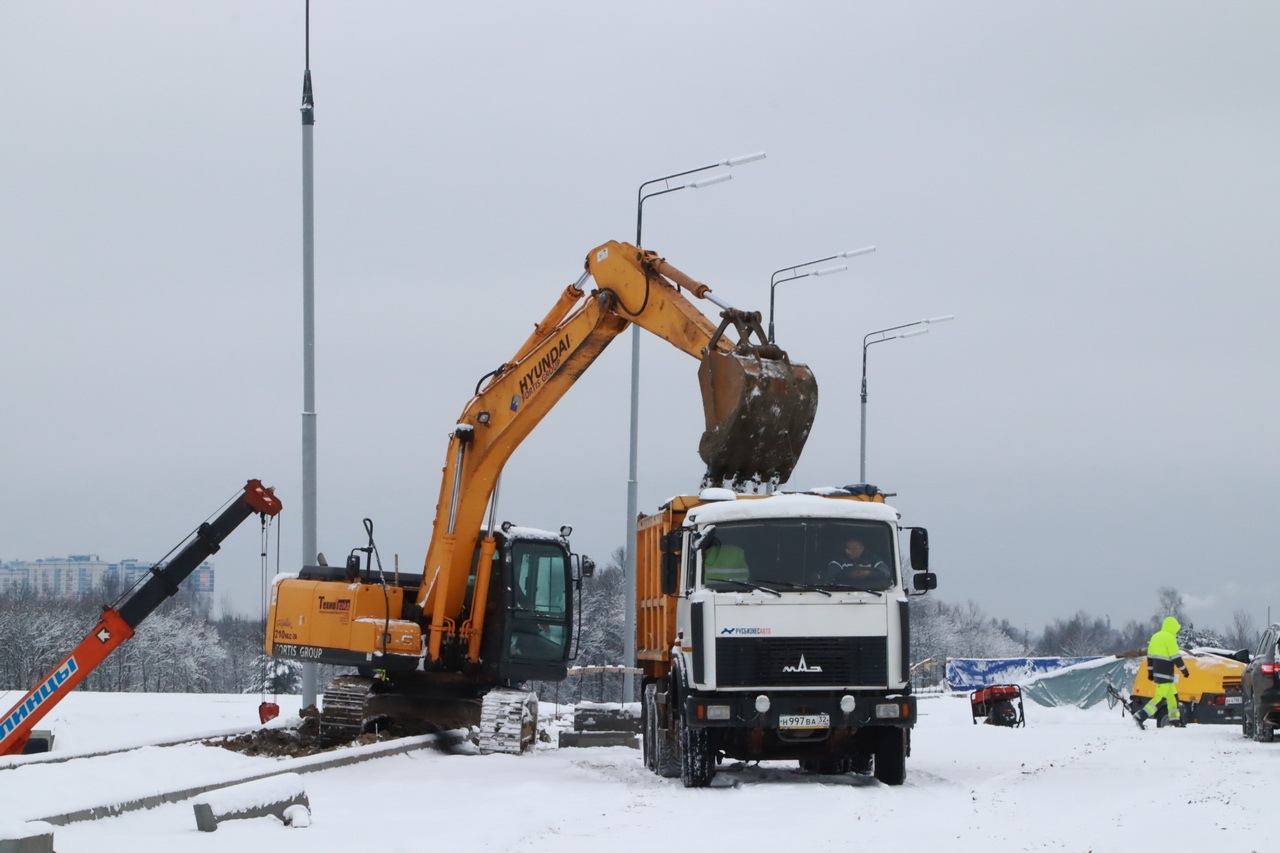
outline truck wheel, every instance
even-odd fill
[[[684,787],[689,788],[708,787],[715,773],[715,764],[714,753],[710,746],[707,729],[687,726],[681,716],[678,721],[681,745],[681,777]]]
[[[874,761],[874,777],[884,784],[892,786],[902,785],[905,781],[906,737],[904,730],[895,728],[886,728],[880,732],[873,751]]]
[[[672,779],[682,777],[682,762],[677,741],[670,733],[668,729],[661,726],[656,726],[655,751],[655,759],[657,763],[657,773],[660,777]]]
[[[657,727],[656,722],[656,684],[651,683],[644,686],[642,710],[642,747],[643,759],[645,767],[652,772],[657,773],[656,746]]]
[[[679,778],[681,774],[681,763],[676,741],[665,726],[661,724],[656,696],[657,692],[657,683],[646,685],[644,709],[646,715],[644,731],[645,743],[645,766],[662,778]]]

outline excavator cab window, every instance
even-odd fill
[[[569,623],[568,592],[571,581],[569,560],[564,549],[552,542],[516,541],[511,547],[511,574],[509,586],[510,634],[509,656],[512,660],[559,661],[567,659],[570,636]]]

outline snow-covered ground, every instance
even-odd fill
[[[288,828],[271,817],[222,823],[215,833],[198,833],[189,802],[54,828],[58,853],[173,851],[421,851],[428,848],[470,853],[485,851],[653,851],[655,839],[677,840],[682,850],[862,850],[999,851],[1028,850],[1113,851],[1144,849],[1267,851],[1275,849],[1270,810],[1280,769],[1280,745],[1245,741],[1238,727],[1208,726],[1140,731],[1118,709],[1027,708],[1028,726],[1016,730],[973,724],[965,697],[922,697],[906,785],[892,789],[870,778],[803,775],[793,764],[723,765],[711,789],[690,790],[644,771],[637,751],[624,748],[558,749],[546,744],[526,756],[447,755],[428,749],[302,776],[313,814],[309,828]],[[0,826],[210,780],[258,771],[278,762],[201,746],[153,748],[119,766],[109,756],[32,766],[19,759],[0,759]],[[244,726],[255,721],[258,697],[74,693],[46,721],[58,733],[54,751],[69,753]],[[285,716],[297,712],[296,698],[280,700]]]

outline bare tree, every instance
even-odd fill
[[[1157,590],[1158,600],[1158,605],[1155,617],[1157,624],[1162,623],[1166,617],[1173,616],[1180,624],[1185,625],[1189,623],[1185,610],[1185,603],[1181,594],[1174,587],[1162,587]]]
[[[1224,637],[1227,648],[1235,650],[1246,650],[1253,651],[1260,638],[1260,631],[1256,626],[1252,616],[1249,612],[1243,609],[1237,609],[1232,616],[1232,622]]]
[[[1057,620],[1045,629],[1039,648],[1041,654],[1075,657],[1109,654],[1116,648],[1115,635],[1104,618],[1092,617],[1081,610],[1068,620]]]

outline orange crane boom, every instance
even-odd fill
[[[101,618],[85,638],[0,719],[0,755],[21,754],[30,738],[33,727],[118,647],[133,636],[138,625],[166,599],[177,593],[179,584],[211,555],[219,550],[221,542],[250,515],[273,516],[279,513],[281,506],[273,491],[257,480],[249,480],[242,494],[213,521],[201,524],[190,543],[163,567],[153,567],[149,578],[118,607],[104,606]]]

